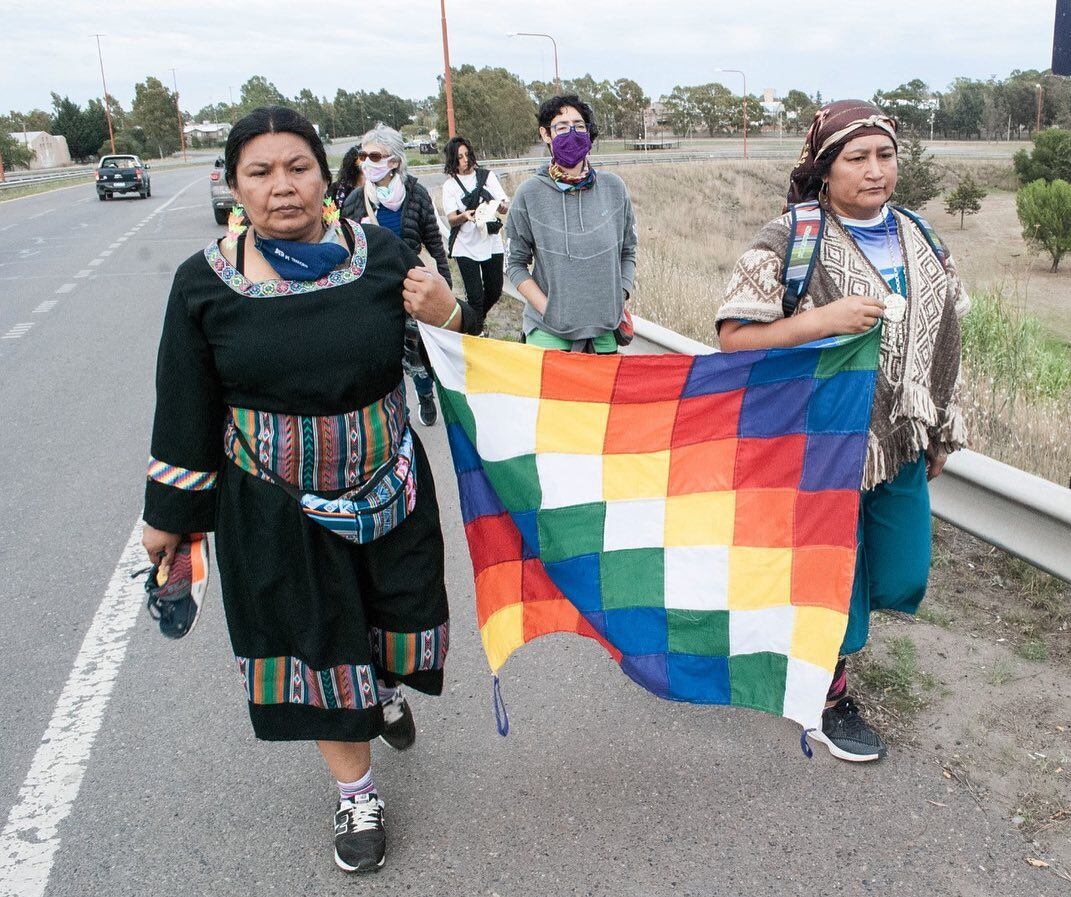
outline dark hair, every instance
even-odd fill
[[[275,105],[257,108],[239,120],[230,131],[225,148],[225,175],[227,184],[233,189],[236,185],[237,169],[242,149],[249,142],[259,136],[269,133],[290,133],[305,140],[318,164],[325,183],[331,183],[331,174],[323,144],[313,125],[301,114],[289,108]]]
[[[460,173],[460,165],[458,155],[459,150],[462,146],[467,150],[469,163],[473,170],[477,164],[477,158],[471,143],[465,138],[461,136],[455,136],[449,140],[444,149],[444,174],[453,175]]]
[[[340,164],[337,177],[332,186],[334,188],[341,187],[352,189],[357,186],[361,173],[358,161],[358,147],[353,145],[344,155]]]
[[[566,95],[556,96],[546,100],[540,105],[537,116],[539,126],[549,130],[552,121],[565,107],[572,107],[578,110],[585,121],[591,141],[597,140],[599,132],[592,107],[583,101],[575,93]]]

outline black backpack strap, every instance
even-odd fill
[[[825,227],[825,212],[816,200],[793,205],[790,209],[789,238],[783,262],[781,280],[785,287],[782,303],[783,317],[788,317],[795,313],[800,301],[807,292],[817,259]]]

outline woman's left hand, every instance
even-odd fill
[[[926,456],[927,480],[933,480],[942,473],[949,454],[939,449],[932,452],[927,449]]]
[[[460,330],[461,314],[454,315],[454,311],[458,304],[450,286],[437,271],[426,267],[414,267],[408,271],[403,284],[403,302],[406,311],[417,320],[436,327],[442,327],[451,316],[449,329]]]

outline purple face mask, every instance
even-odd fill
[[[587,132],[580,132],[572,129],[567,132],[554,137],[551,146],[553,159],[561,166],[567,169],[575,167],[583,161],[590,151],[591,147],[591,138]]]

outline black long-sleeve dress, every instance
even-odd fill
[[[305,517],[296,501],[279,487],[237,466],[241,460],[225,451],[225,428],[239,426],[256,449],[260,461],[300,488],[333,497],[357,484],[409,426],[401,385],[405,316],[400,291],[407,270],[421,262],[398,238],[380,227],[352,225],[355,245],[350,264],[315,282],[249,281],[226,260],[215,242],[183,263],[176,273],[164,320],[157,368],[157,401],[143,519],[154,528],[176,533],[213,531],[228,626],[257,737],[270,740],[312,739],[362,741],[378,736],[383,724],[375,680],[401,681],[429,694],[440,694],[448,636],[448,610],[443,571],[443,544],[431,468],[415,436],[416,507],[394,530],[368,544],[351,544]],[[472,309],[462,302],[462,327],[470,332],[476,323]]]

